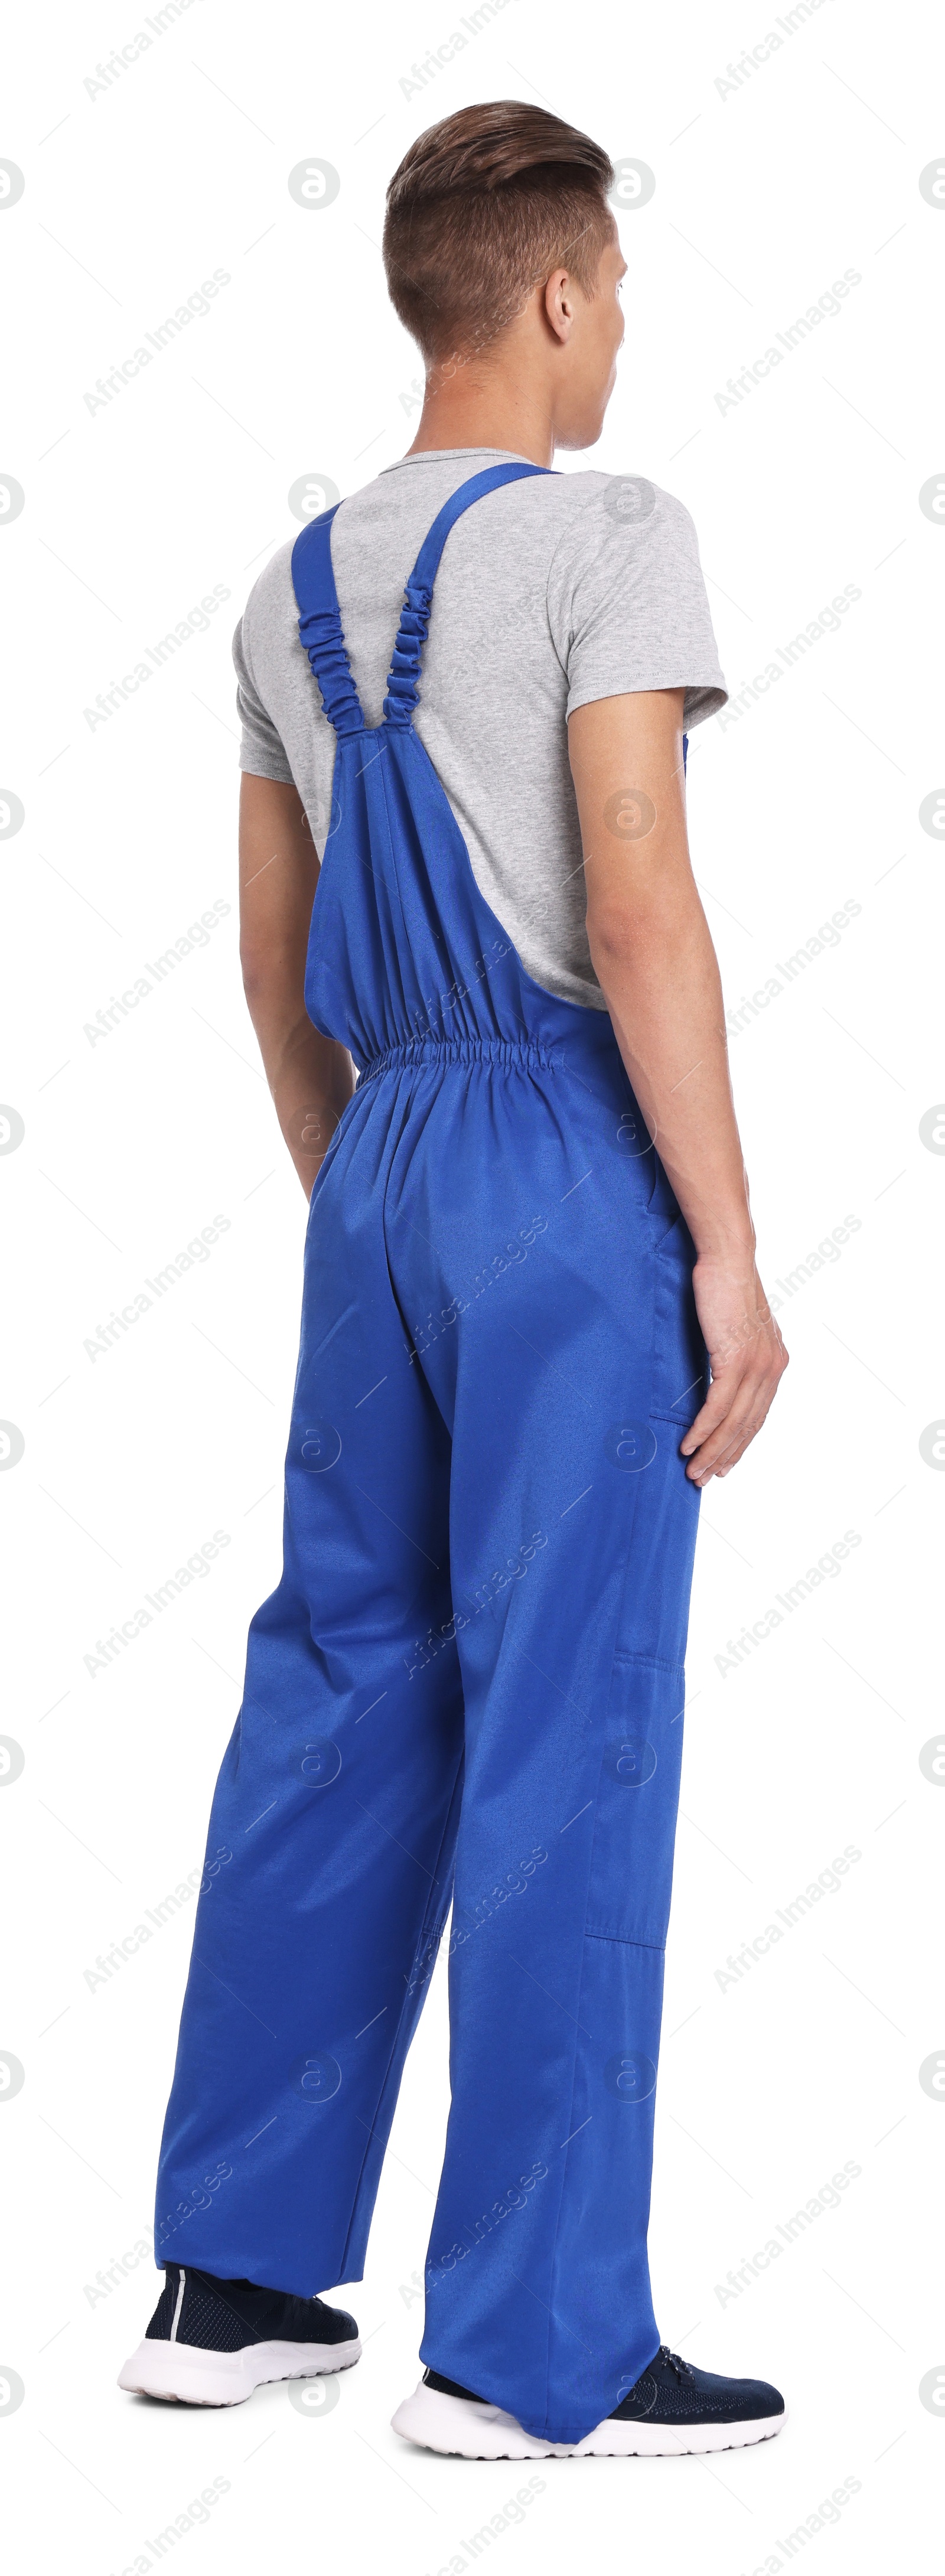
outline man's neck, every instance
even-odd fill
[[[555,443],[550,405],[543,387],[528,382],[522,371],[460,369],[455,376],[428,384],[420,423],[409,454],[416,455],[431,450],[482,447],[498,448],[547,468],[553,461]]]

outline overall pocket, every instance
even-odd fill
[[[585,1934],[658,1948],[665,1944],[670,1906],[683,1734],[684,1676],[682,1667],[645,1657],[617,1654],[605,1733],[597,1801]]]

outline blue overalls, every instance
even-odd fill
[[[403,2068],[450,1907],[451,2112],[426,2265],[424,2362],[556,2441],[577,2441],[610,2412],[658,2347],[646,2252],[656,2071],[683,1724],[683,1661],[699,1497],[678,1450],[708,1383],[692,1289],[693,1244],[635,1102],[607,1014],[560,1000],[533,981],[477,886],[458,824],[412,721],[436,569],[449,531],[469,505],[538,468],[509,462],[474,474],[445,505],[424,542],[407,586],[381,725],[366,728],[343,645],[327,511],[298,537],[292,561],[301,635],[337,738],[332,817],[314,906],[305,997],[315,1027],[349,1047],[360,1077],[314,1184],[306,1239],[301,1342],[286,1466],[283,1575],[249,1628],[244,1697],[215,1793],[157,2195],[156,2256],[306,2295],[362,2278],[369,2225]]]

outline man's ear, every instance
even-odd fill
[[[557,269],[548,278],[544,292],[544,307],[546,319],[556,339],[564,346],[570,338],[574,317],[574,286],[569,274],[566,269]]]

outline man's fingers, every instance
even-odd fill
[[[713,1381],[706,1402],[681,1443],[682,1454],[691,1459],[736,1418],[740,1418],[748,1408],[763,1406],[762,1419],[772,1399],[777,1379],[772,1375],[768,1392],[768,1373],[726,1371]]]
[[[726,1389],[724,1379],[717,1381],[718,1401],[713,1405],[714,1385],[699,1416],[681,1445],[691,1482],[703,1483],[724,1464],[726,1469],[735,1464],[765,1422],[782,1370],[766,1369],[760,1376],[754,1371],[748,1373],[732,1388]]]
[[[716,1431],[728,1416],[741,1380],[737,1371],[725,1370],[712,1380],[708,1396],[680,1445],[683,1456],[691,1457],[702,1443]]]
[[[696,1262],[693,1277],[697,1308],[712,1366],[712,1381],[706,1401],[680,1445],[690,1480],[701,1486],[714,1474],[728,1473],[763,1426],[789,1357],[756,1275],[751,1298],[740,1281],[733,1282],[716,1264]]]
[[[701,1485],[718,1473],[725,1472],[737,1462],[763,1425],[766,1415],[760,1414],[748,1422],[726,1423],[711,1443],[705,1445],[688,1464],[687,1471],[691,1481]]]
[[[765,1417],[760,1417],[730,1439],[723,1435],[722,1445],[716,1449],[711,1457],[697,1456],[694,1475],[691,1480],[701,1485],[710,1481],[713,1476],[725,1477],[740,1460],[762,1427]]]

